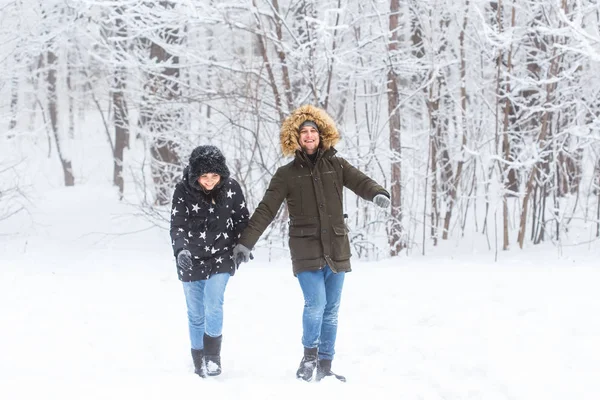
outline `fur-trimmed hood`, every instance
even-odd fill
[[[323,150],[327,150],[335,145],[340,141],[341,137],[332,118],[328,115],[326,111],[320,108],[310,105],[303,105],[292,112],[292,114],[286,118],[282,125],[280,133],[280,143],[282,150],[284,156],[293,156],[297,150],[301,149],[299,142],[299,128],[302,123],[307,120],[313,121],[317,124],[320,136],[320,145]]]

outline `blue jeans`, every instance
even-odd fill
[[[230,275],[229,273],[219,273],[211,276],[208,280],[203,280],[188,282],[183,282],[184,293],[186,300],[190,340],[192,349],[200,350],[204,348],[203,339],[205,332],[208,336],[217,337],[222,334],[223,322],[223,314],[224,294]]]
[[[343,286],[345,272],[333,273],[327,264],[323,269],[315,271],[308,271],[302,272],[297,275],[304,297],[303,328],[302,345],[307,348],[318,348],[318,359],[332,360],[335,353],[335,343],[337,334],[338,314]]]

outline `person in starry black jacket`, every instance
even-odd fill
[[[249,216],[242,190],[238,182],[231,178],[224,156],[216,146],[204,145],[194,149],[189,158],[189,164],[185,167],[181,181],[175,187],[172,204],[170,233],[179,277],[183,284],[187,307],[192,356],[195,368],[195,373],[202,377],[221,374],[221,364],[220,355],[222,338],[224,294],[229,278],[235,274],[237,268],[233,255],[233,249],[247,224]]]

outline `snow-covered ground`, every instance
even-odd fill
[[[118,202],[112,186],[89,183],[72,188],[52,189],[37,195],[29,209],[31,214],[0,224],[0,243],[0,399],[168,399],[181,398],[256,399],[357,398],[450,400],[461,399],[511,400],[600,399],[600,284],[599,252],[585,246],[564,249],[561,255],[551,245],[500,253],[500,261],[495,263],[493,253],[457,252],[449,243],[424,257],[417,254],[379,262],[354,262],[354,271],[347,276],[341,311],[337,350],[333,371],[346,375],[349,382],[326,381],[306,383],[295,380],[295,370],[302,355],[301,336],[302,294],[286,257],[270,262],[261,252],[231,280],[226,293],[222,376],[203,380],[194,375],[189,350],[183,292],[175,272],[168,235],[134,215],[134,210]]]

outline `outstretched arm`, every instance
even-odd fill
[[[344,187],[345,185],[356,194],[366,200],[373,201],[376,195],[381,194],[389,198],[390,198],[390,195],[386,189],[381,186],[376,182],[344,159],[338,156],[342,170]]]

